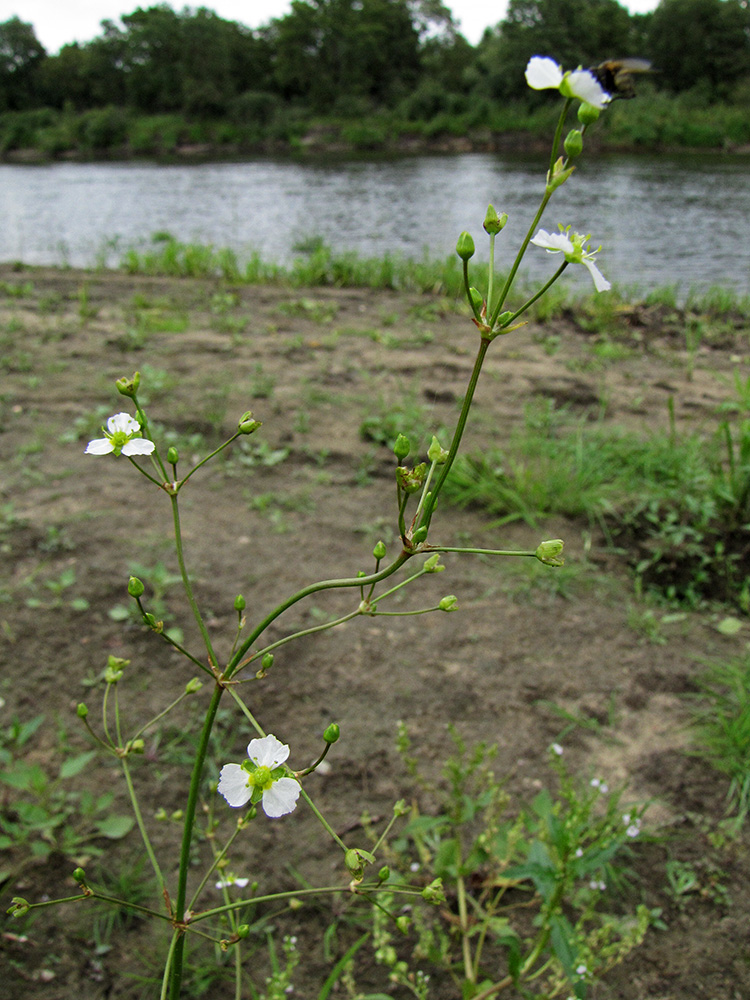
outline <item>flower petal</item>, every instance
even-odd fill
[[[559,252],[570,253],[574,251],[574,247],[569,238],[564,233],[553,233],[551,234],[541,228],[536,235],[530,242],[537,246],[544,248],[549,252]]]
[[[527,84],[533,89],[558,89],[563,78],[562,69],[552,58],[546,57],[534,56],[528,62],[525,73]]]
[[[144,438],[136,437],[127,442],[122,446],[121,453],[126,456],[139,455],[150,455],[154,450],[155,446],[153,442]]]
[[[232,807],[241,807],[249,801],[252,795],[252,789],[248,783],[248,775],[239,764],[228,763],[221,768],[218,790]]]
[[[101,438],[99,439],[95,439],[89,442],[85,450],[84,454],[102,455],[109,454],[114,450],[114,446],[112,442],[109,438]]]
[[[270,734],[262,738],[251,740],[247,748],[247,756],[259,766],[266,766],[272,770],[287,760],[290,752],[289,746],[282,743],[274,735]]]
[[[119,432],[128,435],[134,435],[140,433],[140,424],[129,414],[124,411],[114,415],[107,420],[107,429],[112,434]]]
[[[567,74],[566,79],[567,87],[572,95],[598,109],[602,109],[610,102],[611,98],[599,83],[590,71],[578,69]]]
[[[611,284],[602,274],[592,260],[588,259],[584,256],[582,262],[591,275],[597,292],[606,291],[611,289]]]
[[[272,818],[276,818],[294,811],[300,792],[300,785],[295,779],[288,777],[282,777],[274,782],[272,786],[263,792],[262,803],[266,815]]]

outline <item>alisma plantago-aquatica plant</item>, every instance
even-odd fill
[[[434,536],[432,523],[441,493],[460,446],[485,358],[494,341],[521,326],[524,312],[558,280],[570,264],[587,268],[598,293],[611,287],[598,268],[588,235],[579,234],[567,222],[554,233],[538,227],[553,193],[571,178],[587,132],[611,98],[591,72],[580,69],[565,73],[551,58],[533,57],[525,74],[530,88],[558,90],[563,102],[539,205],[500,288],[495,287],[496,244],[508,217],[489,205],[483,224],[490,245],[485,294],[480,293],[470,280],[470,264],[476,249],[470,233],[460,233],[456,250],[462,262],[465,293],[478,340],[476,356],[456,425],[446,448],[434,436],[425,459],[408,464],[412,446],[403,433],[394,441],[398,551],[390,557],[382,541],[375,546],[371,571],[305,584],[254,624],[247,622],[245,597],[234,599],[237,624],[230,656],[223,662],[215,650],[184,554],[180,520],[180,494],[189,487],[192,477],[238,438],[259,432],[262,423],[249,411],[242,415],[233,436],[185,472],[179,469],[181,459],[175,446],[163,451],[139,397],[140,374],[118,379],[117,389],[134,411],[115,413],[85,450],[89,455],[129,460],[147,483],[171,504],[175,552],[185,596],[205,647],[199,653],[185,647],[146,606],[144,583],[132,576],[127,591],[156,640],[170,644],[199,675],[188,680],[181,695],[133,733],[125,733],[119,705],[121,681],[128,675],[128,662],[111,656],[105,671],[102,721],[94,727],[85,704],[78,705],[78,716],[101,749],[119,760],[134,814],[164,905],[133,907],[138,913],[164,922],[171,928],[160,993],[161,1000],[177,1000],[182,995],[186,939],[221,920],[226,933],[217,940],[223,950],[234,949],[236,998],[242,996],[243,942],[250,930],[237,916],[250,900],[241,896],[249,881],[227,868],[235,838],[251,836],[258,823],[268,820],[295,823],[289,815],[302,803],[317,816],[324,836],[330,836],[341,851],[341,876],[331,885],[308,890],[322,894],[350,890],[361,898],[376,900],[379,892],[428,905],[440,904],[443,894],[439,878],[428,884],[390,881],[387,869],[374,870],[379,851],[406,806],[397,802],[385,830],[368,850],[348,845],[331,827],[305,787],[305,777],[318,767],[341,733],[334,722],[323,731],[319,759],[305,768],[293,768],[290,748],[268,730],[278,730],[278,721],[260,719],[242,698],[235,682],[240,676],[262,678],[273,663],[274,649],[299,637],[332,628],[363,615],[377,617],[394,593],[441,569],[442,551],[535,558],[551,567],[562,565],[563,541],[551,538],[525,551],[445,546]],[[156,856],[131,775],[131,756],[144,750],[144,734],[185,698],[196,696],[203,686],[211,688],[187,784],[176,881],[166,875],[176,866]],[[229,699],[257,734],[249,743],[245,760],[223,764],[211,815],[230,808],[238,810],[233,829],[221,849],[217,847],[196,889],[188,890],[196,830],[196,816],[209,746],[221,699]],[[516,962],[510,976],[480,987],[476,965],[467,958],[463,972],[464,996],[491,996],[523,974],[532,977],[549,941],[575,995],[580,996],[586,983],[572,943],[558,944],[565,923],[560,921],[546,928],[523,961]],[[314,594],[336,589],[354,594],[351,611],[338,618],[270,642],[264,638],[270,625],[290,608]],[[531,244],[556,258],[557,266],[549,279],[519,307],[507,308],[518,270]],[[73,872],[80,891],[63,900],[30,901],[15,896],[9,911],[18,916],[41,906],[86,899],[128,906],[92,884],[80,867]],[[435,604],[410,613],[451,612],[457,608],[456,597],[448,594]],[[201,892],[213,880],[224,896],[221,906],[205,905]],[[270,889],[263,895],[253,892],[252,902],[279,901],[298,894]],[[563,135],[573,102],[578,102],[576,126]]]

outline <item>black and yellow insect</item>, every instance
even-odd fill
[[[635,96],[634,82],[631,75],[653,72],[651,64],[648,60],[636,58],[625,58],[604,61],[598,66],[589,68],[589,72],[594,76],[601,86],[613,99],[620,98],[629,99]]]

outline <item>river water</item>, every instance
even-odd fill
[[[336,250],[354,250],[364,255],[381,255],[386,251],[443,258],[453,252],[459,231],[468,229],[486,257],[482,220],[489,201],[511,218],[498,243],[497,264],[503,266],[531,223],[540,199],[546,166],[543,157],[465,154],[394,159],[300,162],[262,160],[200,164],[100,163],[58,163],[42,166],[0,165],[0,261],[80,266],[117,265],[125,248],[146,246],[152,233],[166,230],[179,239],[233,248],[241,258],[258,249],[265,259],[288,263],[299,240],[319,235]],[[658,156],[610,156],[585,159],[569,181],[557,191],[541,225],[553,231],[559,222],[592,235],[592,245],[603,244],[598,266],[612,282],[629,291],[643,293],[660,286],[676,285],[682,293],[716,284],[744,293],[750,291],[750,160],[739,157]],[[525,262],[525,274],[536,280],[551,274],[558,261],[532,246]],[[582,267],[568,270],[564,280],[589,281]]]

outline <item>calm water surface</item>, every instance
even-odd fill
[[[0,165],[0,261],[21,260],[29,264],[116,265],[126,247],[144,247],[153,232],[165,229],[180,239],[233,248],[241,256],[258,249],[266,259],[288,262],[299,239],[319,234],[336,249],[375,255],[394,250],[409,256],[445,256],[453,251],[459,231],[469,229],[483,248],[481,224],[488,202],[511,217],[498,245],[498,266],[504,265],[503,246],[516,247],[538,207],[545,166],[541,158],[468,154],[393,160],[299,163],[265,161],[192,165],[106,164]],[[559,221],[591,234],[593,245],[603,244],[599,267],[615,284],[640,290],[676,283],[684,290],[718,284],[750,292],[750,161],[741,157],[611,157],[586,160],[554,197],[541,225],[554,230]],[[557,261],[532,246],[527,258],[526,275],[538,279],[551,274]],[[574,268],[575,279],[579,283],[589,281],[582,268]]]

